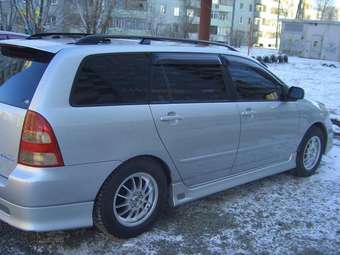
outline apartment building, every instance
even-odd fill
[[[281,19],[295,19],[298,7],[298,0],[255,0],[254,25],[254,42],[255,46],[269,48],[277,48],[279,45],[280,39],[279,37],[281,29]],[[303,15],[308,19],[312,19],[314,14],[312,0],[305,0],[302,9]]]
[[[231,33],[233,34],[231,43],[236,46],[244,45],[248,44],[250,39],[251,34],[250,34],[253,29],[254,18],[255,6],[255,0],[235,0],[233,4],[233,10],[234,8],[232,23]]]
[[[112,16],[112,25],[109,29],[109,33],[120,34],[142,34],[166,36],[197,39],[198,35],[200,13],[200,0],[174,0],[170,1],[162,0],[116,0]],[[230,32],[232,20],[233,6],[233,0],[213,0],[211,27],[211,39],[217,41],[230,42]]]

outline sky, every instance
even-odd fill
[[[335,5],[339,8],[340,8],[340,0],[334,0]],[[318,0],[314,0],[315,4],[317,1]]]

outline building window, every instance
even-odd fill
[[[266,12],[266,8],[267,9],[265,5],[260,4],[256,4],[256,11],[259,12]]]
[[[212,11],[211,18],[213,19],[217,19],[223,21],[228,20],[228,12],[222,12],[224,11],[215,12],[217,11],[213,12]]]
[[[249,6],[249,12],[252,12],[253,10],[253,5],[251,3]]]
[[[251,18],[248,18],[248,24],[251,24],[252,20]]]
[[[244,5],[244,3],[240,3],[240,9],[243,9]]]
[[[194,10],[192,9],[187,9],[187,16],[190,17],[194,17]]]
[[[241,15],[239,22],[241,24],[243,24],[243,17]]]
[[[180,17],[180,8],[179,7],[175,7],[174,10],[174,16],[178,17],[179,15]]]
[[[57,5],[58,3],[58,1],[56,0],[51,0],[51,5]]]
[[[160,8],[160,12],[161,14],[165,14],[166,13],[166,9],[165,5],[161,5]]]
[[[56,25],[56,20],[57,20],[56,16],[53,16],[53,15],[49,17],[49,24],[52,25]]]

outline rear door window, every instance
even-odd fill
[[[210,102],[227,100],[228,96],[224,79],[223,70],[218,56],[213,54],[200,54],[158,53],[154,58],[152,87],[151,92],[152,102],[166,102],[170,101],[175,103],[186,102]]]
[[[148,100],[150,58],[146,53],[125,53],[123,54],[109,54],[89,56],[82,63],[78,72],[73,88],[70,101],[72,106],[101,106],[110,105],[133,104],[146,104]]]
[[[2,46],[0,54],[0,103],[2,103],[26,109],[28,108],[38,85],[53,55],[52,54],[26,48],[21,48]]]

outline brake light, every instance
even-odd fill
[[[19,155],[18,159],[18,163],[30,166],[37,167],[56,167],[63,166],[64,164],[57,141],[51,126],[45,118],[39,114],[35,112],[31,111],[27,111],[24,123],[21,137]]]

